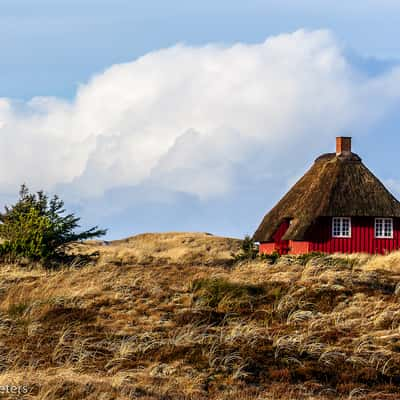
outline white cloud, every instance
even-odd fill
[[[386,179],[384,182],[385,186],[389,189],[391,193],[396,195],[397,197],[400,193],[400,181],[392,178],[390,179]]]
[[[277,160],[282,164],[294,157],[293,151],[302,152],[308,143],[314,146],[333,139],[336,134],[347,133],[357,126],[379,118],[400,94],[400,69],[372,78],[356,72],[347,61],[335,39],[326,31],[298,32],[268,38],[264,43],[252,45],[238,44],[231,47],[216,46],[192,47],[181,45],[147,54],[134,62],[113,66],[80,87],[75,98],[71,103],[55,98],[35,98],[26,104],[16,103],[7,98],[0,99],[0,191],[4,193],[15,192],[16,186],[25,181],[34,188],[54,189],[58,185],[67,185],[82,197],[95,196],[115,187],[149,184],[202,197],[223,195],[234,188],[238,170],[244,166],[257,164],[257,168],[276,169]]]

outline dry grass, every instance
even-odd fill
[[[144,235],[106,245],[95,242],[79,246],[79,251],[101,251],[97,264],[80,269],[71,267],[49,272],[36,268],[29,270],[4,265],[0,270],[0,385],[28,385],[30,393],[20,398],[48,400],[63,399],[172,399],[249,399],[398,399],[400,395],[400,308],[399,303],[400,257],[399,253],[374,257],[356,255],[306,258],[283,257],[273,266],[259,260],[232,265],[230,253],[238,251],[240,241],[201,234],[176,234]]]
[[[232,255],[239,252],[241,240],[215,236],[205,233],[169,232],[171,233],[149,233],[137,235],[126,239],[109,242],[91,241],[81,245],[76,245],[74,250],[79,253],[90,253],[94,251],[100,251],[103,262],[119,265],[131,264],[142,265],[152,265],[160,263],[176,264],[211,265],[225,265],[232,260]]]

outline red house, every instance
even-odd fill
[[[339,252],[344,253],[364,252],[373,254],[389,252],[400,248],[400,203],[371,172],[362,162],[360,157],[351,151],[351,137],[337,137],[336,142],[336,153],[328,153],[317,158],[311,168],[289,191],[264,218],[253,237],[260,245],[260,252],[269,254],[275,252],[282,254],[301,254],[314,251],[329,253]]]

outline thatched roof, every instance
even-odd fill
[[[384,186],[361,161],[360,157],[353,153],[343,154],[330,153],[320,156],[309,170],[290,190],[264,218],[254,235],[254,240],[260,242],[273,241],[272,237],[282,222],[286,219],[291,219],[291,224],[282,239],[288,240],[305,240],[305,235],[308,229],[318,217],[327,216],[357,216],[380,217],[400,217],[400,203]]]

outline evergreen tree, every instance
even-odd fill
[[[3,241],[0,247],[0,255],[7,256],[17,259],[23,257],[36,261],[45,261],[65,256],[66,246],[72,242],[98,237],[105,234],[106,230],[100,229],[96,226],[80,233],[74,232],[79,226],[80,218],[72,214],[65,214],[64,203],[56,194],[50,199],[42,190],[35,193],[30,193],[26,185],[22,185],[19,194],[19,199],[15,205],[5,207],[5,211],[0,214],[0,237]]]

